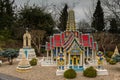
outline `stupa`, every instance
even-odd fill
[[[29,32],[28,33],[28,29],[26,29],[26,32],[23,36],[23,49],[22,47],[19,51],[19,55],[17,60],[20,61],[22,58],[22,54],[24,53],[27,59],[30,60],[33,58],[36,58],[35,50],[31,47],[31,36]]]
[[[117,55],[119,55],[119,52],[117,46],[116,47],[112,56],[112,58],[116,56]]]
[[[22,58],[17,67],[17,71],[23,71],[23,72],[28,70],[32,68],[29,62],[24,53],[22,53]]]

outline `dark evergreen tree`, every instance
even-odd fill
[[[0,30],[7,29],[9,29],[10,30],[13,25],[15,19],[14,15],[14,11],[15,7],[14,4],[14,0],[0,0]]]
[[[0,40],[6,40],[12,37],[11,35],[12,35],[14,23],[15,21],[15,14],[14,10],[15,8],[14,4],[14,0],[0,0]]]
[[[29,30],[45,30],[47,34],[48,35],[49,35],[53,34],[53,30],[55,22],[54,21],[50,13],[45,12],[44,9],[43,9],[40,7],[35,5],[31,6],[27,5],[23,5],[25,6],[21,8],[19,12],[19,18],[16,23],[17,23],[16,26],[17,26],[14,31],[16,35],[15,35],[17,38],[18,39],[22,38],[19,36],[22,36],[25,30],[25,28],[29,28]]]
[[[110,27],[109,32],[112,33],[117,33],[118,29],[118,28],[115,18],[112,18],[110,22]]]
[[[104,14],[103,9],[102,9],[100,0],[98,0],[97,5],[95,11],[93,15],[93,21],[91,25],[91,27],[95,28],[97,31],[103,31],[104,27],[105,27],[104,24]]]
[[[62,11],[61,10],[61,15],[60,15],[58,27],[60,31],[65,31],[66,29],[67,22],[68,14],[67,10],[68,8],[67,4],[65,4],[65,5]]]

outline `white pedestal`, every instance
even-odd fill
[[[96,69],[97,71],[97,75],[108,75],[108,73],[107,69]]]
[[[65,71],[66,70],[58,70],[57,68],[56,75],[63,75]]]
[[[19,55],[17,59],[19,62],[22,58],[22,54],[24,53],[25,54],[27,59],[30,60],[33,58],[36,58],[35,50],[32,48],[21,48],[19,51]]]
[[[48,61],[47,57],[43,57],[40,61],[39,59],[39,64],[42,66],[57,66],[57,63],[54,61],[49,59]]]

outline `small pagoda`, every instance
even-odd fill
[[[16,69],[17,69],[18,72],[23,72],[27,71],[32,68],[29,62],[24,53],[22,54],[22,58],[18,65]]]
[[[116,55],[119,55],[119,52],[117,46],[116,47],[112,56],[113,59]]]

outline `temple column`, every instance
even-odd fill
[[[62,53],[62,47],[60,47],[60,53]]]
[[[53,62],[53,49],[51,49],[51,62]]]
[[[98,51],[94,50],[94,59],[96,62],[96,56],[97,52]]]
[[[82,66],[82,52],[80,55],[80,66]]]
[[[64,65],[66,68],[66,50],[64,53]]]
[[[66,52],[64,55],[64,65],[66,68]]]
[[[49,56],[48,55],[49,55],[49,51],[47,50],[47,61]]]
[[[96,60],[94,58],[94,52],[92,48],[92,61]]]
[[[87,56],[86,60],[88,61],[89,53],[89,48],[87,46]]]
[[[57,59],[58,51],[58,47],[56,47],[56,62],[57,64]]]
[[[68,65],[70,65],[70,53],[68,53]]]
[[[84,46],[84,51],[82,52],[83,56],[83,66],[85,63],[85,48]]]
[[[79,66],[81,63],[81,54],[80,52],[79,61]]]

